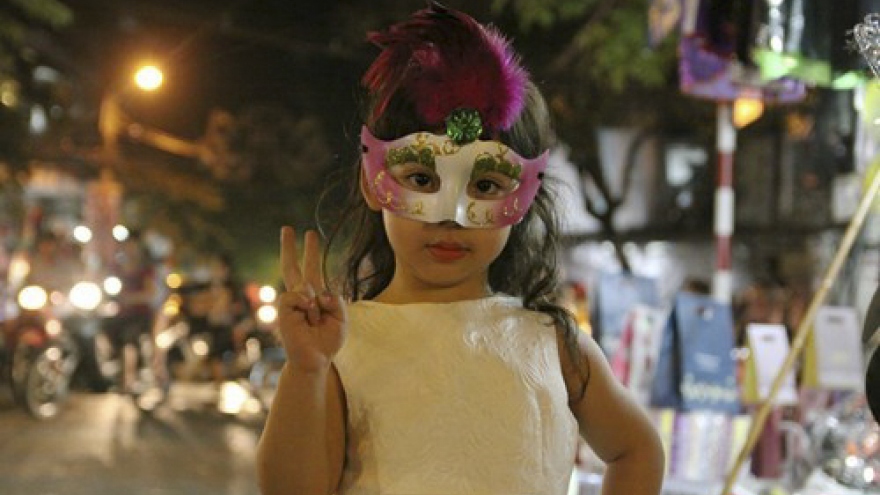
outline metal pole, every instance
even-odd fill
[[[734,163],[734,154],[736,146],[736,130],[732,118],[732,102],[719,102],[717,108],[717,149],[718,161],[714,216],[714,231],[716,243],[716,267],[713,276],[712,292],[714,298],[724,303],[730,303],[733,295],[732,258],[732,236],[734,229],[735,201],[733,185]]]

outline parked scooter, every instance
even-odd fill
[[[81,282],[74,285],[66,294],[57,291],[51,292],[37,285],[26,285],[16,292],[15,304],[7,304],[2,323],[2,344],[0,348],[0,365],[12,389],[14,398],[35,418],[46,419],[56,416],[68,395],[72,378],[81,358],[78,347],[65,323],[65,316],[70,312],[91,310],[95,295],[100,296],[100,290],[94,283]]]

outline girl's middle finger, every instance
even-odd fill
[[[324,288],[323,278],[321,268],[320,240],[317,231],[310,230],[305,233],[304,244],[303,269],[304,282],[316,293],[321,292]]]

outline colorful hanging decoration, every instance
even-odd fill
[[[682,21],[682,35],[679,46],[679,66],[680,88],[684,93],[693,96],[718,101],[733,101],[742,97],[761,100],[771,104],[793,103],[802,100],[806,94],[806,85],[795,78],[782,77],[771,80],[764,79],[759,70],[749,59],[748,50],[742,47],[741,30],[746,21],[738,18],[731,2],[711,0],[686,1],[687,6]]]

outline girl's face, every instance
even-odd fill
[[[386,232],[395,256],[395,273],[388,287],[377,297],[378,301],[395,303],[416,302],[445,302],[485,297],[491,293],[488,284],[488,268],[504,248],[510,234],[510,226],[496,229],[468,229],[450,221],[431,223],[414,220],[382,210],[383,220]]]

